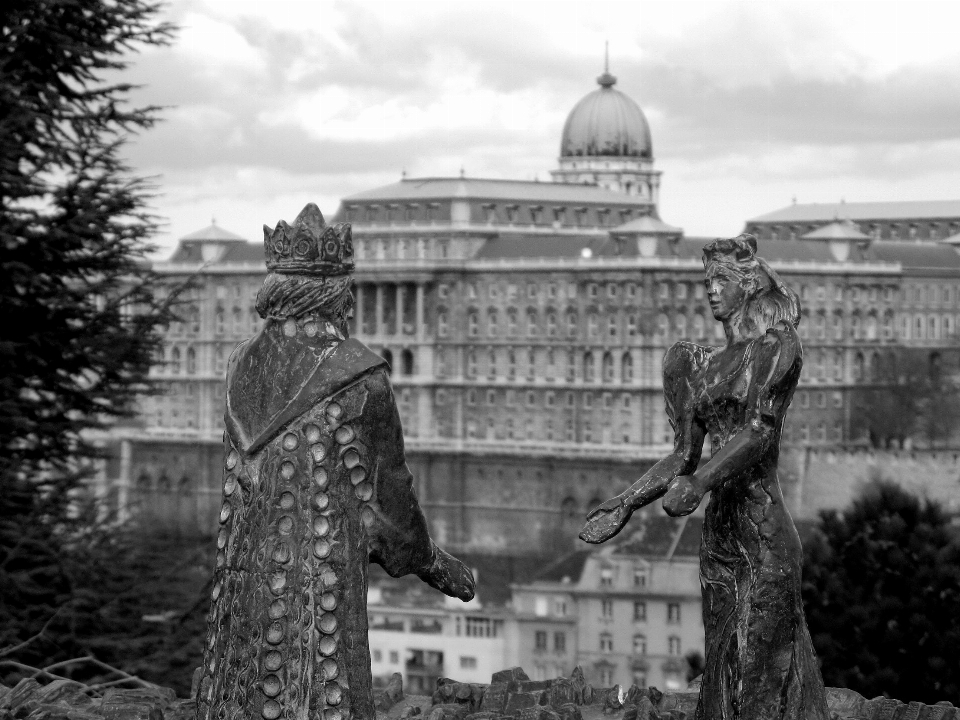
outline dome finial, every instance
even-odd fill
[[[600,86],[604,88],[611,88],[616,82],[616,77],[610,74],[609,69],[609,41],[605,41],[605,50],[604,71],[602,75],[597,78],[597,81]]]

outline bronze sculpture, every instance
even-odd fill
[[[309,203],[291,226],[281,220],[274,230],[264,227],[268,275],[257,297],[257,311],[266,321],[260,333],[234,350],[228,366],[223,496],[211,611],[197,697],[198,719],[274,718],[372,719],[375,715],[367,634],[366,596],[368,562],[379,562],[391,576],[414,574],[445,594],[467,600],[474,596],[474,580],[468,568],[432,543],[405,461],[401,425],[383,359],[347,335],[353,251],[349,224],[327,227],[317,206]]]
[[[758,241],[749,234],[729,240],[718,240],[703,248],[709,303],[716,319],[723,323],[727,344],[721,349],[679,342],[666,353],[663,370],[666,407],[675,435],[675,449],[628,490],[591,511],[580,538],[598,544],[618,534],[635,510],[663,496],[664,511],[675,517],[695,511],[707,492],[712,494],[706,510],[700,557],[706,657],[696,720],[825,720],[829,719],[823,683],[803,612],[800,595],[801,549],[798,535],[783,500],[777,476],[779,445],[784,416],[800,375],[803,351],[795,329],[801,317],[798,297],[756,253]],[[698,468],[705,434],[711,434],[712,457]]]

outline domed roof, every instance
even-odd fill
[[[606,70],[597,80],[600,88],[588,94],[577,103],[569,114],[563,130],[560,152],[561,157],[590,156],[653,158],[650,128],[641,109],[631,98],[614,88],[617,79]]]

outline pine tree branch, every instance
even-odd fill
[[[45,623],[39,632],[20,643],[6,648],[0,649],[0,658],[6,657],[15,653],[23,649],[43,637],[53,622],[59,615],[63,607],[59,607]]]

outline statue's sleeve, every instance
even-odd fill
[[[694,414],[691,380],[700,375],[702,365],[705,360],[704,349],[691,343],[680,342],[673,345],[666,353],[663,363],[663,381],[666,413],[674,433],[674,454],[681,458],[683,463],[680,474],[685,474],[692,471],[699,461],[705,434],[705,430],[698,423]]]
[[[385,371],[379,368],[367,378],[366,413],[371,421],[370,443],[375,448],[374,477],[376,502],[369,505],[374,512],[373,523],[367,528],[370,548],[370,560],[380,565],[393,577],[423,572],[431,565],[433,544],[414,489],[412,474],[406,463],[401,423],[393,392]]]

